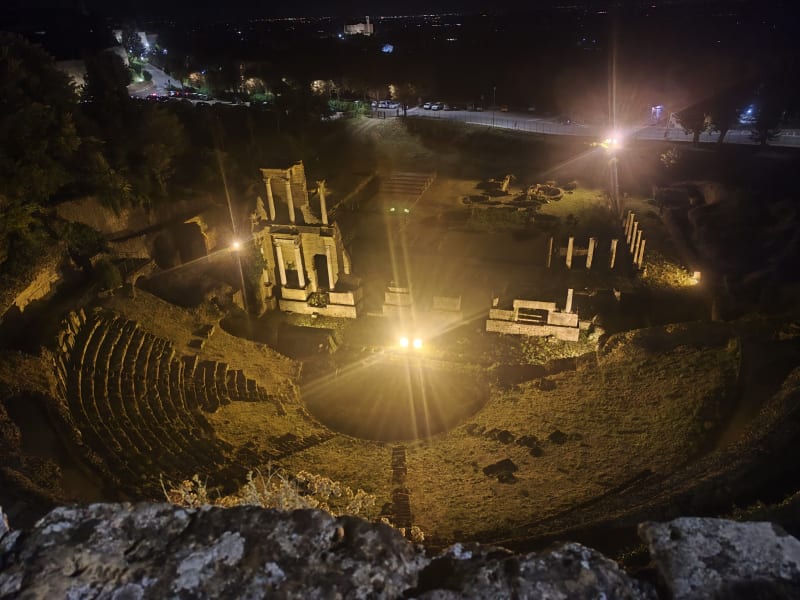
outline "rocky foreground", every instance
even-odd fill
[[[185,509],[170,504],[135,504],[96,504],[84,507],[59,507],[48,514],[30,531],[10,530],[0,510],[0,598],[111,598],[117,600],[152,598],[420,598],[655,599],[661,597],[679,599],[800,599],[800,541],[770,523],[740,523],[718,519],[682,518],[666,523],[643,523],[638,531],[649,549],[656,577],[650,582],[634,579],[597,551],[570,542],[542,552],[517,556],[501,548],[457,543],[438,555],[429,556],[423,547],[407,541],[393,528],[351,517],[333,518],[320,511],[302,510],[289,513],[252,507]]]

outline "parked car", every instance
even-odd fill
[[[433,105],[429,102],[425,102],[423,105],[423,109],[426,110],[431,110],[432,106]]]
[[[443,104],[440,102],[434,102],[436,103],[431,104],[431,110],[436,111],[442,110]]]

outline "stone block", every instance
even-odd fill
[[[760,598],[800,598],[800,542],[779,527],[767,522],[755,523],[739,523],[715,518],[680,518],[666,523],[644,523],[639,526],[639,535],[648,546],[658,572],[674,600],[696,600]]]

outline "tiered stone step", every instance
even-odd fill
[[[228,455],[233,448],[217,438],[201,411],[232,401],[227,383],[229,370],[223,363],[204,362],[199,369],[196,357],[178,358],[171,343],[141,329],[137,323],[97,312],[60,336],[62,353],[53,365],[62,377],[66,407],[76,430],[73,434],[77,442],[82,444],[105,478],[119,488],[158,495],[161,488],[160,478],[162,474],[168,479],[184,479],[196,474],[225,474],[225,478],[243,479],[247,465],[233,464]]]
[[[407,474],[406,453],[405,447],[401,445],[397,445],[392,448],[392,483],[398,486],[392,490],[391,517],[391,521],[396,527],[407,528],[411,526],[412,522],[412,516],[410,504],[410,494],[408,488],[404,486]]]

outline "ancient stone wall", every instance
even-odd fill
[[[501,548],[471,544],[456,544],[434,555],[404,539],[398,530],[352,517],[334,518],[322,511],[300,510],[290,513],[253,507],[185,509],[166,504],[94,504],[87,507],[58,507],[47,515],[29,532],[10,530],[0,510],[0,598],[23,597],[59,598],[76,597],[125,598],[203,597],[212,598],[498,598],[654,600],[798,598],[800,586],[800,542],[770,523],[739,523],[717,519],[684,518],[665,523],[643,523],[638,530],[649,551],[654,567],[643,580],[634,578],[596,550],[574,543],[560,543],[539,553],[515,554]]]
[[[509,321],[502,321],[490,319],[486,321],[486,331],[508,334],[534,336],[544,336],[551,335],[566,341],[578,341],[580,333],[579,328],[557,326],[553,325],[534,325]]]

